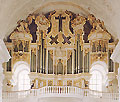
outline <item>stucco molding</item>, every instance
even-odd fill
[[[111,58],[113,61],[114,62],[120,63],[120,41],[119,41],[113,52],[111,56]]]
[[[5,45],[5,44],[1,38],[0,41],[0,64],[1,64],[5,62],[9,61],[10,57],[11,58],[7,49]]]

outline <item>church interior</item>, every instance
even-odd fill
[[[106,0],[17,0],[9,0],[11,1],[4,0],[0,0],[0,23],[1,21],[0,30],[0,102],[63,102],[89,102],[120,102],[120,70],[119,66],[120,62],[120,40],[119,42],[120,31],[119,29],[120,25],[118,22],[120,17],[119,0],[114,1]]]

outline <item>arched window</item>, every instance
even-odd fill
[[[30,70],[29,66],[26,62],[22,61],[20,61],[15,64],[13,70],[14,68],[14,72],[13,77],[12,77],[16,86],[15,90],[20,90],[18,91],[22,90],[26,90],[30,89],[30,79],[28,73],[29,75]]]
[[[94,70],[96,71],[94,71],[91,73],[92,75],[90,79],[90,81],[89,88],[92,90],[102,91],[102,74],[98,71]]]
[[[21,90],[26,90],[30,89],[30,80],[29,75],[28,77],[29,72],[25,70],[24,70],[20,72],[18,76],[18,89]]]

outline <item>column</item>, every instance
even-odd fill
[[[55,50],[53,50],[53,74],[55,74]],[[56,66],[56,69],[57,69],[57,66]],[[56,71],[57,74],[57,71]],[[56,65],[57,65],[57,64]]]
[[[78,74],[78,47],[76,48],[76,74]],[[76,43],[77,44],[77,43]],[[77,45],[78,46],[78,45]]]
[[[44,46],[43,49],[43,59],[42,57],[43,61],[43,75],[44,73],[45,69],[44,62],[45,64],[44,58],[45,52],[44,54],[45,50],[44,52]]]
[[[84,62],[85,56],[84,58],[85,52],[83,49],[83,74],[84,72]],[[83,48],[84,50],[84,47]]]
[[[42,72],[43,68],[42,70],[43,66],[42,67],[43,63],[43,32],[41,30],[41,47],[40,51],[41,49],[40,58],[40,73],[42,73]]]
[[[120,64],[119,62],[118,74],[117,76],[119,89],[119,102],[120,102]]]
[[[119,89],[119,102],[120,102],[120,41],[119,41],[112,54],[110,58],[114,61],[112,62],[116,62],[119,63],[118,74],[117,76]]]
[[[48,49],[46,49],[46,74],[48,74]]]
[[[67,74],[67,56],[66,58],[66,64],[65,62],[66,68],[66,73],[64,74]],[[66,49],[66,56],[68,54]],[[64,66],[63,65],[63,67],[64,67]]]
[[[3,40],[0,39],[0,102],[2,102],[2,85],[4,76],[3,73],[2,63],[7,62],[9,61],[10,57],[9,53],[3,41]]]
[[[36,74],[37,72],[37,64],[38,62],[37,61],[38,56],[37,52],[38,54],[37,45],[36,47]]]
[[[78,73],[80,73],[80,42],[78,40]]]
[[[74,48],[72,51],[72,74],[74,74],[74,60],[75,62],[74,57]]]

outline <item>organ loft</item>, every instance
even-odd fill
[[[5,77],[4,84],[5,84],[4,89],[7,90],[19,90],[19,85],[18,81],[15,77],[18,70],[22,70],[25,66],[17,68],[21,64],[19,62],[28,64],[28,76],[30,80],[29,87],[30,89],[34,89],[39,88],[46,86],[72,86],[81,88],[86,89],[95,89],[92,86],[92,81],[90,81],[92,77],[92,68],[95,63],[99,64],[103,63],[107,66],[104,67],[106,74],[104,75],[108,77],[105,84],[102,83],[102,89],[104,88],[108,91],[110,91],[109,88],[114,86],[114,80],[116,76],[117,63],[113,63],[110,57],[115,47],[116,43],[113,36],[108,32],[104,24],[104,22],[99,19],[97,19],[94,15],[90,14],[86,17],[74,13],[70,11],[64,10],[55,10],[47,13],[35,14],[31,14],[24,20],[17,21],[18,25],[17,26],[7,39],[5,39],[5,43],[10,54],[12,58],[8,62],[3,64],[4,68]],[[103,70],[100,66],[99,70]],[[97,69],[97,67],[94,68]]]

